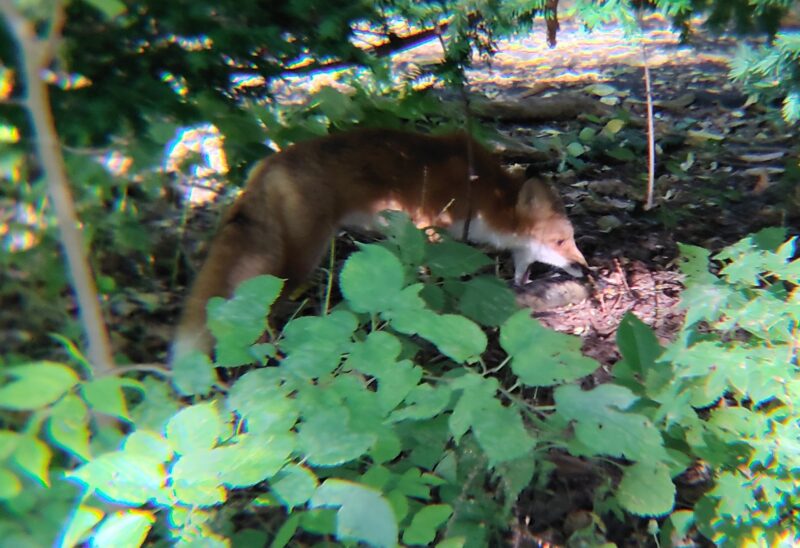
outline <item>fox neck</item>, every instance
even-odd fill
[[[528,234],[523,235],[512,230],[493,226],[479,213],[470,220],[468,239],[475,243],[488,245],[499,250],[507,250],[512,252],[515,268],[514,280],[516,284],[523,284],[528,268],[533,262],[541,262],[561,268],[574,275],[580,275],[574,272],[569,260],[545,243]],[[447,229],[455,238],[461,238],[463,233],[464,221],[460,220],[455,222]]]

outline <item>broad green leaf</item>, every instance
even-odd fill
[[[318,485],[318,480],[314,473],[308,467],[291,464],[283,468],[270,482],[270,489],[286,508],[290,510],[295,507],[305,504],[311,497],[314,493]]]
[[[166,437],[176,452],[180,454],[184,454],[199,450],[209,449],[216,445],[223,431],[224,426],[215,403],[201,403],[183,409],[171,418],[166,427]]]
[[[22,435],[16,432],[9,430],[0,430],[0,462],[1,462],[13,454]]]
[[[89,412],[83,400],[74,394],[69,394],[61,399],[52,409],[47,424],[47,431],[52,441],[60,447],[84,460],[88,460],[90,456],[89,441],[90,436],[89,427]]]
[[[0,375],[13,378],[14,380],[0,387],[0,408],[23,411],[37,409],[53,403],[78,383],[79,379],[77,374],[66,365],[53,362],[44,361],[29,364],[4,368],[0,371]]]
[[[107,499],[132,506],[136,506],[144,504],[151,500],[159,500],[163,494],[163,487],[167,481],[162,461],[141,454],[118,451],[99,456],[72,472],[67,473],[67,477],[80,481],[90,490],[94,489]]]
[[[388,419],[392,422],[398,422],[409,419],[414,420],[424,420],[435,416],[441,413],[449,403],[451,394],[451,389],[445,385],[441,385],[436,387],[426,384],[420,384],[411,391],[405,401],[406,405],[394,411]]]
[[[326,480],[316,491],[310,502],[311,508],[328,507],[337,507],[336,522],[336,536],[338,540],[362,542],[381,547],[393,547],[397,545],[398,527],[391,507],[381,493],[365,486],[348,481],[330,478]]]
[[[18,477],[11,471],[4,467],[0,467],[0,501],[14,498],[22,491],[22,485]]]
[[[104,548],[138,547],[142,545],[156,519],[153,513],[141,510],[123,510],[110,515],[102,522],[92,539],[91,547]]]
[[[443,278],[456,278],[474,273],[482,267],[493,264],[492,260],[474,247],[458,241],[447,240],[438,244],[429,246],[427,250],[426,264],[430,268],[432,276]]]
[[[459,363],[472,361],[478,358],[486,349],[487,341],[485,334],[474,322],[462,316],[451,314],[444,314],[440,315],[428,310],[400,311],[393,313],[390,322],[393,328],[402,333],[410,335],[416,334],[432,343],[444,354]]]
[[[124,451],[130,454],[140,454],[164,462],[171,460],[173,456],[173,449],[169,442],[160,434],[142,429],[134,432],[128,436],[123,447]]]
[[[359,103],[355,102],[351,96],[334,88],[329,86],[325,86],[315,93],[311,99],[312,103],[318,107],[332,122],[347,122],[358,120],[361,114],[361,110]]]
[[[622,506],[630,513],[640,516],[661,516],[670,512],[674,505],[676,490],[670,476],[668,468],[664,463],[638,462],[624,468],[624,475],[617,489],[616,496]]]
[[[49,475],[49,466],[52,456],[52,452],[49,446],[37,438],[29,435],[19,437],[12,459],[16,465],[45,486],[50,486]]]
[[[79,544],[82,538],[98,523],[103,519],[104,513],[99,509],[88,506],[80,505],[72,514],[67,523],[60,543],[58,548],[70,548]]]
[[[219,298],[210,299],[207,306],[209,329],[217,340],[216,353],[216,363],[220,366],[236,366],[251,363],[254,359],[248,348],[259,339],[267,329],[267,317],[273,303],[281,292],[283,281],[273,276],[261,275],[246,280],[237,287],[232,298],[227,300]]]
[[[617,343],[624,359],[637,374],[644,376],[653,365],[658,357],[663,351],[653,331],[633,314],[629,312],[625,314],[620,324],[617,334]]]
[[[403,267],[399,259],[383,246],[374,245],[363,245],[359,251],[351,255],[342,269],[340,276],[340,287],[343,294],[352,309],[357,312],[376,313],[389,309],[403,288],[405,275]]]
[[[678,243],[680,258],[679,266],[681,271],[687,278],[687,285],[704,284],[712,284],[717,283],[717,278],[709,272],[710,252],[703,248],[697,246]]]
[[[217,449],[208,449],[206,450],[198,450],[181,456],[175,463],[170,472],[170,482],[176,498],[182,503],[189,506],[212,506],[225,502],[228,496],[218,469],[223,464],[221,460],[222,453]]]
[[[511,368],[522,382],[530,386],[548,386],[576,380],[593,372],[600,365],[594,360],[582,355],[580,348],[581,344],[580,338],[559,333],[545,328],[536,320],[530,317],[530,311],[524,310],[515,314],[501,327],[500,344],[511,357]]]
[[[245,422],[247,431],[251,433],[264,434],[286,432],[292,428],[298,419],[299,413],[295,399],[289,396],[289,390],[282,386],[279,374],[280,370],[276,368],[262,368],[250,371],[241,377],[231,388],[227,401],[227,407],[240,415]]]
[[[427,244],[427,240],[424,233],[413,224],[406,213],[397,211],[388,210],[381,213],[382,217],[386,220],[387,224],[382,228],[382,232],[387,236],[387,239],[395,244],[402,260],[407,264],[417,267],[423,262]]]
[[[569,154],[574,157],[578,157],[582,155],[585,151],[584,145],[577,141],[573,141],[567,145],[566,149]]]
[[[343,355],[350,350],[352,334],[358,326],[357,318],[349,311],[339,310],[324,316],[309,316],[295,319],[286,326],[281,349],[287,354],[280,366],[302,378],[308,379],[320,377],[331,373],[340,363]]]
[[[141,380],[145,391],[144,400],[131,410],[131,414],[138,429],[146,429],[160,432],[164,431],[167,423],[179,410],[179,405],[168,382],[149,376]]]
[[[177,391],[182,395],[204,395],[209,393],[217,379],[213,364],[208,356],[200,352],[195,351],[178,357],[172,365],[172,381]]]
[[[340,409],[330,409],[326,412],[317,412],[306,418],[299,428],[299,442],[303,451],[307,456],[307,462],[317,466],[335,466],[355,459],[366,453],[376,440],[376,436],[370,432],[362,432],[353,430],[351,426],[350,413],[345,407]]]
[[[278,473],[285,465],[289,456],[295,447],[295,435],[288,434],[268,436],[260,436],[252,434],[244,434],[239,436],[236,443],[217,448],[213,450],[215,462],[219,463],[215,470],[222,481],[231,488],[247,487],[268,479]]]
[[[647,462],[670,461],[663,446],[663,440],[659,431],[646,416],[626,411],[638,398],[627,388],[609,384],[604,384],[590,391],[584,391],[579,386],[567,385],[556,388],[554,394],[557,412],[566,419],[574,422],[575,436],[582,446],[573,447],[576,452],[594,455],[601,454]]]
[[[403,537],[403,542],[410,545],[429,545],[435,538],[437,529],[446,522],[453,512],[453,508],[447,504],[426,505],[416,513],[413,518],[410,525],[404,530]]]
[[[509,318],[518,308],[514,294],[504,282],[492,276],[480,276],[463,283],[463,292],[458,296],[457,309],[468,318],[485,326],[494,327],[499,326]]]
[[[605,150],[606,154],[612,158],[616,159],[620,161],[627,162],[632,161],[636,159],[636,155],[629,148],[623,147],[612,147],[612,148]]]
[[[270,548],[282,548],[287,545],[294,535],[299,525],[301,518],[306,514],[296,511],[291,513],[278,530],[273,539]],[[244,546],[241,548],[249,548],[249,546]]]
[[[81,385],[81,389],[84,399],[94,411],[102,413],[125,420],[130,422],[124,393],[122,389],[125,387],[140,387],[141,385],[136,381],[120,377],[103,377],[86,382]]]
[[[496,399],[492,399],[480,412],[473,415],[472,428],[479,445],[487,455],[490,467],[502,462],[519,458],[528,453],[535,442],[525,428],[518,409],[513,407],[505,407]]]

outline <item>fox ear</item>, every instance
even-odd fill
[[[563,211],[560,198],[549,184],[537,178],[532,178],[524,182],[520,189],[517,202],[517,206],[518,210],[532,216],[541,217],[545,217]]]

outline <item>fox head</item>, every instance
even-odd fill
[[[561,268],[570,274],[577,277],[583,276],[583,267],[587,267],[586,260],[575,243],[573,226],[567,216],[560,198],[548,184],[538,179],[529,179],[521,186],[516,205],[517,226],[516,233],[519,241],[512,249],[515,266],[515,281],[518,285],[523,282],[530,264],[538,261]]]

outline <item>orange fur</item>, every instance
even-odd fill
[[[470,188],[467,156],[468,138],[463,134],[432,136],[395,130],[369,129],[338,134],[299,143],[262,161],[254,168],[244,191],[227,213],[188,298],[173,348],[173,358],[191,350],[210,351],[210,341],[205,326],[205,304],[213,296],[230,296],[239,282],[259,274],[273,274],[295,284],[307,277],[318,264],[336,230],[343,225],[361,224],[383,209],[405,210],[419,226],[438,226],[448,229],[459,238],[467,215],[472,215],[468,239],[512,251],[515,262],[515,280],[520,283],[532,261],[548,262],[579,276],[586,261],[575,244],[572,226],[556,193],[547,184],[535,179],[525,181],[504,171],[494,156],[472,140],[474,177]]]

